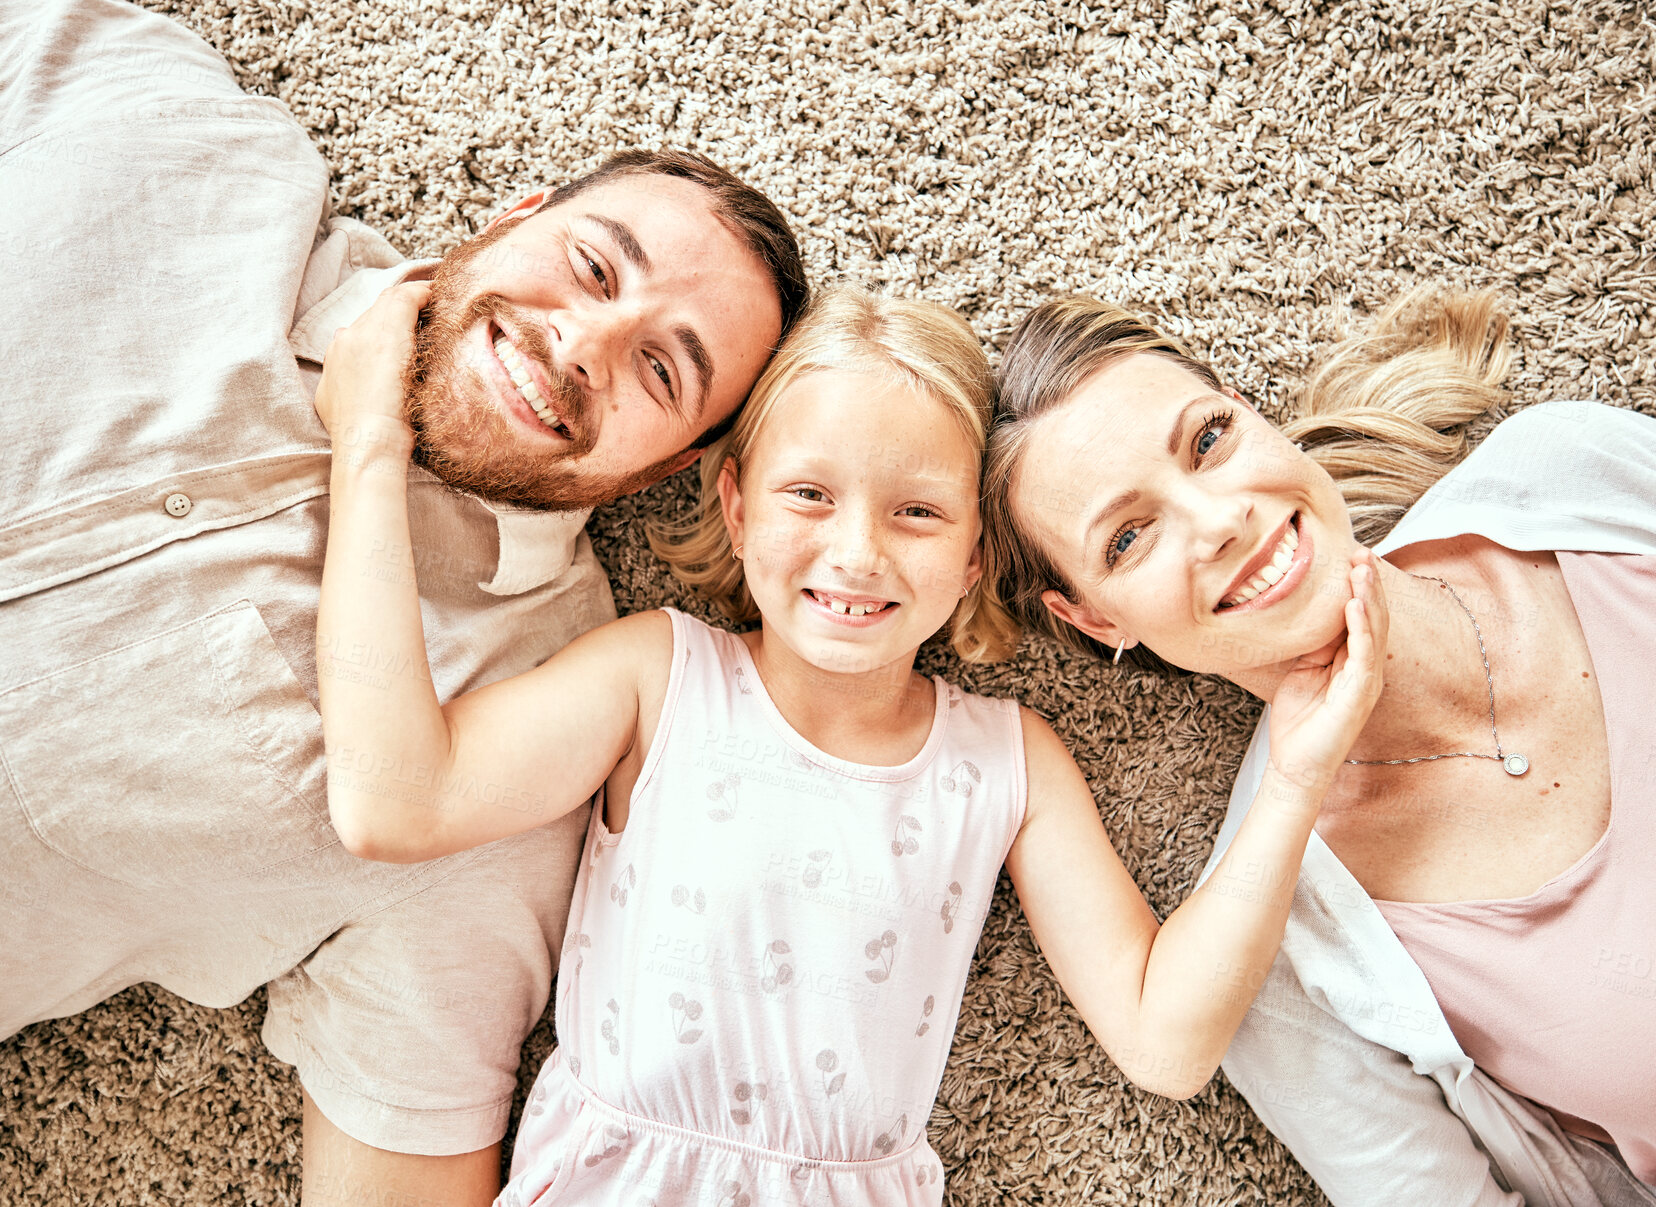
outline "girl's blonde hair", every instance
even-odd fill
[[[700,460],[701,502],[688,519],[653,524],[648,533],[651,548],[681,580],[712,600],[728,617],[739,624],[760,618],[723,521],[717,483],[727,459],[734,462],[738,479],[777,401],[793,383],[814,372],[837,371],[879,375],[906,389],[918,390],[942,405],[977,449],[983,448],[992,407],[993,379],[987,358],[967,323],[954,311],[931,303],[883,297],[849,286],[825,291],[809,306],[757,382],[731,430],[704,452]],[[1017,629],[995,598],[986,573],[957,605],[950,622],[950,641],[956,653],[967,662],[987,662],[1008,656],[1017,642]]]
[[[1290,405],[1291,417],[1280,430],[1332,476],[1344,496],[1358,541],[1373,545],[1391,530],[1407,509],[1468,452],[1466,425],[1502,401],[1501,383],[1510,367],[1509,324],[1492,291],[1464,295],[1427,287],[1414,289],[1386,308],[1368,334],[1339,343]],[[1076,589],[1009,505],[1032,427],[1043,415],[1064,404],[1087,377],[1135,352],[1163,356],[1219,391],[1222,381],[1210,366],[1130,312],[1105,302],[1078,296],[1048,301],[1027,316],[1012,335],[1000,370],[998,415],[988,442],[984,484],[985,568],[999,602],[1027,629],[1055,638],[1067,646],[1101,655],[1113,652],[1053,615],[1041,600],[1048,589],[1078,601]],[[1141,667],[1171,669],[1154,655],[1137,647],[1125,655]]]

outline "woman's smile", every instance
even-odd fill
[[[1213,611],[1223,615],[1259,611],[1273,606],[1290,596],[1307,578],[1314,556],[1314,541],[1301,522],[1302,512],[1296,511],[1289,516],[1237,575]]]

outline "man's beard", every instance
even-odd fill
[[[661,479],[669,465],[664,462],[627,473],[598,476],[580,471],[579,463],[595,441],[592,400],[588,392],[556,366],[540,326],[494,293],[474,294],[477,259],[514,229],[516,223],[502,223],[453,250],[435,269],[430,297],[415,334],[415,351],[404,377],[406,412],[416,437],[413,458],[453,488],[498,503],[543,510],[574,510],[609,502]],[[492,389],[475,370],[458,362],[458,342],[478,325],[501,314],[515,320],[503,325],[549,375],[552,397],[545,400],[566,423],[572,439],[564,446],[524,434],[494,403]]]

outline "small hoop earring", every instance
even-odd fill
[[[1111,664],[1119,664],[1123,651],[1125,642],[1124,640],[1117,645]]]
[[[735,560],[741,560],[744,546],[740,545],[733,546],[732,555]]]

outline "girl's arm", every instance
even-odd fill
[[[348,851],[363,857],[403,863],[430,859],[532,828],[567,813],[590,797],[636,741],[641,683],[664,675],[671,651],[670,621],[659,613],[629,618],[584,634],[539,668],[439,704],[427,660],[408,525],[406,475],[414,435],[403,418],[402,371],[411,354],[414,323],[430,287],[419,283],[396,286],[334,340],[315,402],[333,440],[329,530],[317,634],[320,703],[329,763],[328,794],[331,819]]]
[[[1160,925],[1108,840],[1086,781],[1063,744],[1042,719],[1023,712],[1030,801],[1023,826],[1006,862],[1037,941],[1084,1020],[1114,1061],[1141,1087],[1170,1097],[1189,1098],[1209,1081],[1273,961],[1283,935],[1299,866],[1324,794],[1379,696],[1386,610],[1367,554],[1352,569],[1354,597],[1346,606],[1346,642],[1300,660],[1273,703],[1272,761],[1248,816],[1214,874]]]

